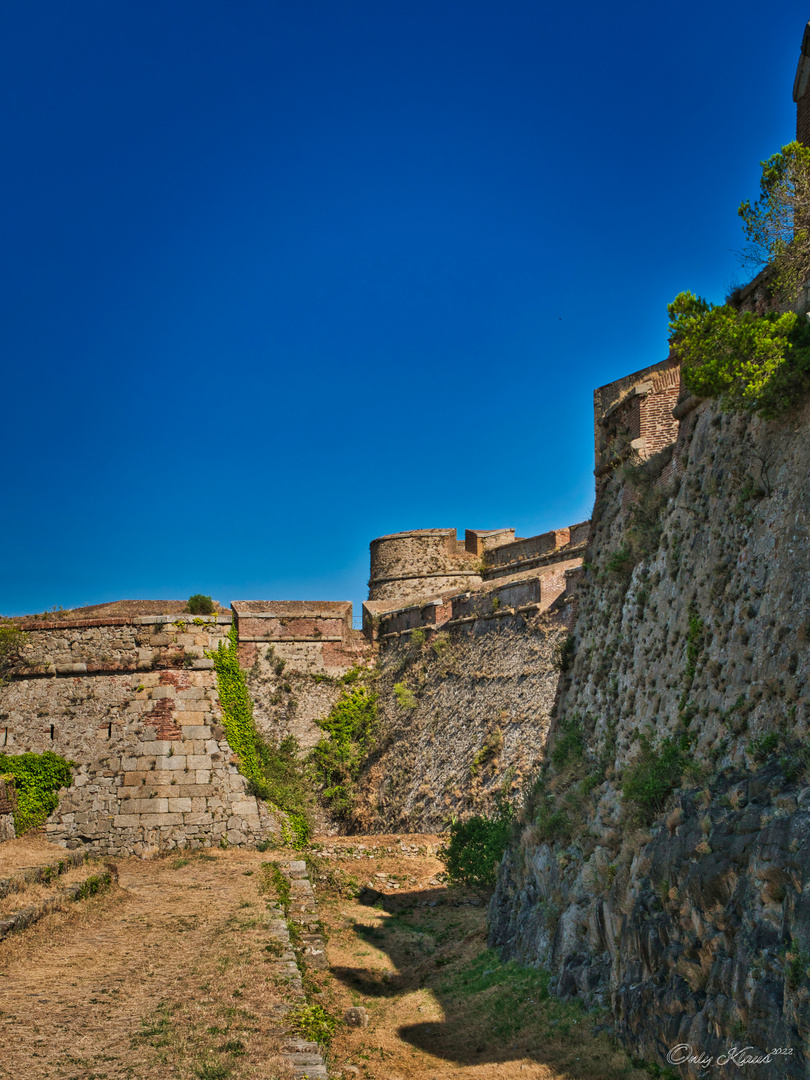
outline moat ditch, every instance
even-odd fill
[[[329,967],[302,967],[306,1005],[299,1034],[308,1039],[326,1031],[320,1017],[338,1018],[332,1035],[321,1043],[328,1075],[379,1080],[487,1080],[534,1077],[538,1080],[640,1080],[648,1076],[599,1027],[601,1018],[548,996],[546,974],[500,962],[486,946],[486,893],[447,886],[437,853],[442,837],[419,835],[317,838],[305,853],[237,849],[179,853],[149,861],[119,860],[117,887],[53,914],[0,944],[0,1021],[3,1045],[0,1076],[73,1080],[228,1080],[285,1078],[292,1075],[280,1053],[291,1024],[281,1015],[293,992],[283,976],[283,947],[273,938],[278,896],[267,862],[304,858],[316,896]],[[341,1020],[352,1007],[368,1026],[351,1027]],[[7,846],[19,866],[27,862],[18,840]],[[28,859],[45,861],[43,847]]]

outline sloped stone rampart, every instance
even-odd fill
[[[505,957],[553,968],[552,991],[611,1008],[617,1031],[632,1049],[665,1065],[668,1046],[686,1043],[715,1058],[733,1045],[792,1048],[778,1063],[780,1077],[804,1077],[810,1061],[810,906],[808,774],[804,752],[810,724],[810,494],[810,405],[780,422],[723,414],[706,401],[684,417],[675,454],[679,475],[662,489],[657,523],[632,517],[641,490],[627,492],[630,481],[619,468],[604,482],[595,510],[593,542],[580,588],[580,612],[574,630],[575,652],[549,736],[551,754],[566,725],[582,724],[587,784],[597,783],[568,839],[547,840],[549,826],[540,813],[545,795],[561,799],[567,782],[561,770],[550,769],[519,839],[504,859],[491,911],[491,941]],[[635,822],[621,786],[642,751],[642,735],[658,753],[668,738],[686,742],[682,787],[652,815],[650,828]],[[776,1074],[773,1063],[726,1068],[728,1077],[770,1080]],[[649,553],[632,566],[639,528]]]
[[[350,827],[361,832],[442,831],[450,817],[493,810],[495,795],[502,790],[515,799],[543,757],[547,730],[557,688],[556,654],[567,634],[573,611],[572,597],[545,613],[534,607],[522,614],[509,609],[450,626],[420,641],[407,634],[382,642],[378,662],[380,675],[373,688],[378,694],[380,728],[377,743],[358,780],[357,799]]]

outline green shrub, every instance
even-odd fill
[[[331,1014],[320,1005],[301,1003],[288,1012],[285,1016],[285,1023],[289,1023],[306,1039],[317,1043],[321,1046],[328,1046],[332,1039],[336,1030],[340,1023],[339,1019]]]
[[[646,736],[640,736],[641,756],[626,772],[622,786],[622,794],[625,802],[631,806],[637,818],[644,824],[650,824],[663,809],[667,799],[679,784],[684,766],[684,755],[678,744],[670,738],[664,739],[658,750],[654,749]]]
[[[810,389],[810,329],[792,311],[781,315],[772,312],[761,315],[736,310],[731,304],[715,307],[690,293],[680,293],[668,308],[673,349],[681,360],[683,381],[690,391],[698,396],[719,398],[722,405],[733,410],[753,411],[767,418],[777,416],[800,401]]]
[[[210,615],[215,611],[214,604],[211,597],[200,594],[195,594],[189,598],[186,607],[186,612],[190,614],[199,615]]]
[[[572,667],[576,652],[576,640],[573,634],[569,633],[566,637],[557,643],[554,647],[552,659],[553,667],[558,671],[564,674]]]
[[[579,717],[575,716],[570,719],[563,718],[558,722],[551,753],[551,762],[556,770],[561,770],[571,764],[578,763],[584,760],[585,748],[583,726]]]
[[[418,705],[418,700],[415,694],[408,688],[404,682],[399,682],[394,685],[393,690],[397,703],[401,708],[408,709],[415,709]]]
[[[377,695],[363,685],[352,681],[325,719],[318,721],[318,725],[326,734],[312,750],[309,759],[315,774],[321,785],[321,797],[340,815],[346,815],[351,810],[353,785],[365,759],[374,743],[378,728]]]
[[[772,731],[754,738],[750,742],[748,748],[749,752],[756,762],[764,762],[779,745],[780,739],[778,733]]]
[[[50,751],[41,754],[29,753],[18,755],[0,754],[0,774],[13,777],[17,796],[17,806],[14,816],[16,834],[20,835],[32,828],[41,825],[58,806],[58,789],[72,785],[71,766],[76,764]]]
[[[621,577],[629,577],[635,563],[632,550],[628,543],[624,543],[621,547],[614,552],[607,561],[605,565],[605,573]]]
[[[501,798],[496,814],[491,817],[476,815],[464,821],[453,821],[450,826],[449,841],[439,850],[439,856],[445,864],[448,879],[452,882],[470,886],[490,886],[495,884],[496,867],[502,858],[508,843],[513,815],[512,807]]]

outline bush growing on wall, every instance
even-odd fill
[[[41,754],[27,753],[19,755],[0,754],[0,774],[13,777],[17,796],[17,806],[14,816],[16,834],[20,835],[32,828],[41,825],[58,806],[58,792],[60,788],[70,786],[72,782],[71,765],[75,764],[50,751]]]
[[[214,604],[211,597],[200,594],[195,594],[189,598],[186,606],[186,610],[189,614],[200,615],[211,615],[214,611]]]
[[[680,360],[683,380],[688,389],[699,397],[717,397],[728,408],[758,412],[764,416],[775,416],[793,404],[806,386],[810,372],[810,338],[794,313],[757,315],[737,310],[730,305],[714,306],[688,292],[682,292],[668,307],[672,348]]]
[[[214,662],[223,723],[229,744],[238,757],[240,771],[250,781],[250,793],[268,801],[288,814],[296,843],[303,844],[309,836],[307,783],[304,769],[297,755],[297,743],[290,737],[277,744],[265,740],[255,728],[252,703],[238,658],[238,643],[236,627],[232,626],[226,643],[220,642],[216,650],[208,654]]]
[[[327,733],[312,750],[310,760],[322,787],[321,795],[338,814],[347,814],[351,808],[351,793],[362,764],[374,742],[378,730],[377,695],[364,686],[353,682],[347,688],[325,718],[317,723]]]

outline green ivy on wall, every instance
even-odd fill
[[[50,751],[41,754],[29,753],[18,755],[0,754],[0,775],[13,778],[17,797],[17,807],[14,814],[15,830],[18,836],[29,830],[42,824],[58,805],[58,792],[60,788],[69,787],[72,783],[71,766],[75,764]]]
[[[265,800],[287,813],[292,831],[292,842],[299,847],[305,844],[310,832],[308,815],[309,797],[304,770],[297,754],[297,744],[291,736],[277,745],[264,739],[255,727],[252,702],[244,673],[239,665],[237,628],[232,625],[226,642],[220,642],[217,649],[207,654],[214,662],[223,723],[228,742],[238,758],[240,771],[248,779],[250,793]]]

